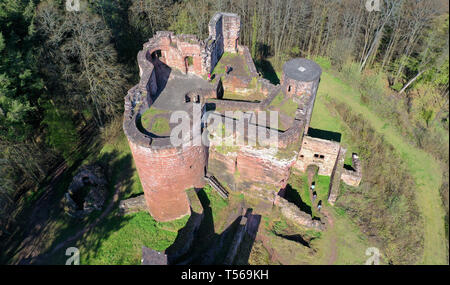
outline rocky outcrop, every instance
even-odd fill
[[[107,193],[106,187],[107,183],[103,171],[101,167],[97,165],[90,165],[88,166],[82,166],[77,174],[73,179],[63,199],[64,209],[67,214],[72,217],[81,218],[85,217],[95,210],[101,210],[105,202]]]

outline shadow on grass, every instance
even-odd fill
[[[274,234],[282,238],[299,243],[302,245],[307,247],[310,248],[310,243],[303,239],[303,238],[300,234],[288,235],[280,234],[276,233]]]
[[[339,142],[341,141],[341,133],[334,132],[325,130],[310,128],[308,130],[308,136],[312,137],[317,138]]]
[[[23,260],[22,263],[49,264],[65,264],[66,257],[65,252],[66,248],[74,246],[81,241],[83,246],[89,249],[89,252],[84,252],[86,258],[90,258],[100,248],[103,241],[107,239],[109,235],[120,229],[130,218],[122,216],[116,215],[118,203],[112,201],[117,188],[120,196],[126,195],[132,191],[132,175],[133,171],[132,164],[132,158],[130,154],[121,157],[119,151],[113,150],[113,151],[102,154],[96,161],[103,169],[107,178],[108,184],[108,196],[101,211],[95,211],[83,219],[76,219],[66,216],[61,206],[56,217],[51,217],[52,221],[62,225],[55,233],[54,240],[51,247],[45,252],[36,257],[28,260]],[[70,179],[66,182],[70,183]]]
[[[203,189],[197,189],[197,194],[202,205],[204,216],[201,225],[196,233],[191,247],[187,253],[177,259],[172,261],[171,264],[207,265],[217,265],[224,264],[235,238],[237,230],[243,216],[239,215],[221,234],[215,232],[213,214],[211,206],[211,202],[206,193]],[[247,218],[247,228],[242,239],[233,262],[248,264],[248,260],[259,226],[261,216],[257,215],[252,215],[252,210],[248,209],[245,215]],[[168,256],[169,261],[172,259]]]
[[[296,205],[302,211],[310,215],[312,215],[312,211],[310,206],[308,205],[302,200],[300,195],[297,190],[293,188],[290,184],[288,184],[285,189],[285,199],[290,202]]]
[[[257,71],[261,73],[262,77],[268,80],[273,84],[276,85],[280,83],[280,80],[277,75],[275,71],[275,70],[270,62],[264,59],[260,59],[254,62],[257,69]]]

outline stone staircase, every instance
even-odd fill
[[[226,190],[214,176],[205,176],[205,180],[207,181],[209,185],[211,185],[213,189],[217,191],[217,192],[222,198],[227,199],[228,199],[229,192]]]

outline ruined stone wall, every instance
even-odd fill
[[[250,189],[253,184],[267,184],[277,189],[283,188],[287,185],[287,181],[289,177],[290,171],[293,161],[278,161],[272,158],[274,156],[266,155],[261,151],[253,150],[252,152],[246,151],[240,151],[237,156],[237,170],[239,174],[239,185],[241,190]]]
[[[189,206],[185,190],[192,187],[204,187],[203,177],[205,173],[208,153],[206,146],[197,146],[175,147],[171,145],[170,137],[159,137],[139,130],[137,124],[142,113],[152,105],[151,95],[157,90],[157,84],[155,78],[155,69],[152,63],[151,53],[157,50],[161,50],[160,60],[176,68],[177,63],[191,47],[195,52],[199,52],[195,44],[188,43],[189,39],[183,36],[178,38],[169,32],[158,32],[156,36],[144,45],[144,49],[138,54],[138,60],[141,78],[139,83],[128,91],[125,101],[125,108],[123,125],[143,188],[147,205],[152,216],[159,221],[167,221],[176,219],[190,213]],[[215,90],[197,90],[198,94],[212,97]],[[192,133],[185,143],[194,138]],[[194,72],[198,71],[195,66],[196,62],[194,57]],[[179,53],[178,47],[184,50],[184,53]],[[204,104],[203,96],[200,104]]]
[[[328,202],[332,205],[334,205],[339,194],[340,183],[341,177],[343,170],[346,149],[342,147],[341,146],[339,152],[330,180]]]
[[[317,165],[319,168],[319,175],[331,176],[332,172],[336,162],[337,157],[339,153],[340,145],[339,143],[327,140],[312,137],[308,136],[304,136],[301,149],[296,163],[295,168],[305,173],[307,167],[310,165]]]
[[[207,149],[202,146],[193,146],[179,149],[175,148],[156,150],[146,147],[138,145],[129,140],[130,147],[141,182],[150,214],[158,221],[168,221],[176,219],[190,213],[189,202],[186,195],[185,190],[192,187],[203,187],[204,183],[203,178],[206,164],[207,154]]]
[[[278,190],[285,187],[289,176],[290,170],[296,159],[296,153],[292,149],[292,157],[288,158],[279,158],[276,151],[272,152],[264,148],[260,148],[248,146],[242,147],[235,147],[228,151],[216,146],[214,140],[212,140],[209,152],[208,167],[208,172],[215,176],[231,190],[252,191],[251,189],[255,187],[265,187],[261,185],[267,185],[274,189]],[[280,91],[280,86],[276,87],[265,80],[260,80],[261,85],[269,94],[267,98],[259,103],[244,102],[227,100],[226,101],[216,100],[207,101],[215,103],[217,108],[228,110],[242,110],[255,112],[262,110],[266,110],[271,102]],[[302,138],[304,125],[302,119],[304,115],[304,110],[298,110],[293,126],[284,132],[276,131],[278,144],[281,152],[297,143],[300,148],[299,142]],[[255,120],[244,119],[244,134],[241,134],[236,131],[233,134],[236,140],[240,137],[244,137],[244,141],[247,141],[248,129],[249,124],[256,124]],[[256,127],[256,133],[265,132],[267,138],[270,130],[263,127]],[[236,125],[238,124],[237,120],[233,120],[233,124],[234,130],[237,130]],[[225,117],[213,114],[223,122]]]
[[[215,147],[209,147],[208,168],[208,173],[214,176],[226,187],[231,190],[236,190],[236,179],[235,179],[237,159],[237,152],[231,152],[225,153],[218,151],[216,151]]]
[[[208,173],[215,176],[218,180],[231,190],[235,190],[247,192],[252,191],[254,187],[264,187],[264,185],[277,190],[285,187],[290,173],[290,169],[296,159],[288,160],[276,160],[272,155],[264,153],[264,150],[249,149],[249,147],[241,148],[225,153],[215,147],[209,149],[208,168]]]
[[[359,158],[356,154],[352,154],[352,158],[353,166],[354,170],[344,169],[341,176],[342,181],[348,185],[357,187],[360,183],[362,178],[362,168],[361,163]]]
[[[205,62],[204,66],[208,67],[205,73],[211,73],[222,55],[224,51],[223,35],[222,28],[223,25],[221,13],[216,13],[212,18],[209,23],[208,27],[209,31],[209,36],[207,40],[206,39],[207,45],[207,53],[204,58]]]
[[[299,225],[316,230],[322,230],[326,227],[320,221],[311,219],[313,218],[308,214],[300,210],[295,204],[291,203],[282,197],[277,195],[274,200],[274,204],[279,207],[283,216],[287,219]]]
[[[197,39],[197,37],[193,35],[176,35],[172,32],[162,31],[158,31],[154,37],[144,44],[144,49],[140,52],[145,53],[146,61],[151,61],[152,53],[161,50],[161,55],[160,60],[171,68],[175,68],[185,73],[191,73],[199,75],[204,75],[203,59],[205,46],[203,42]],[[190,63],[188,59],[190,56],[192,63]]]
[[[238,52],[244,56],[247,67],[248,65],[249,71],[251,76],[254,77],[258,76],[258,73],[256,67],[252,58],[248,47],[239,45],[238,48]]]
[[[248,126],[252,124],[250,118],[244,119],[244,133],[240,133],[236,127],[239,121],[228,118],[235,131],[224,139],[226,143],[233,141],[236,143],[246,141],[245,145],[223,146],[221,141],[214,136],[218,133],[213,132],[210,138],[210,145],[208,163],[208,172],[215,176],[226,186],[231,190],[250,191],[256,186],[267,185],[276,190],[285,187],[289,176],[290,170],[296,159],[296,153],[292,150],[292,155],[287,157],[278,157],[278,151],[283,151],[276,148],[261,147],[248,145]],[[264,127],[255,127],[256,134],[269,131]],[[225,117],[211,113],[215,120],[217,117],[223,125]],[[271,141],[266,133],[267,142]],[[277,136],[283,133],[276,131]]]
[[[234,53],[237,52],[238,46],[238,41],[240,34],[240,18],[238,15],[230,13],[222,13],[223,22],[223,26],[224,50],[226,52],[230,52]]]
[[[209,36],[205,41],[205,47],[203,55],[203,73],[206,74],[211,73],[224,52],[232,52],[234,53],[238,51],[238,41],[240,34],[240,18],[238,15],[230,13],[225,13],[217,12],[211,19],[208,25]]]

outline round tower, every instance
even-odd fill
[[[319,65],[313,61],[303,58],[295,58],[286,62],[283,66],[283,70],[281,82],[281,85],[286,96],[291,97],[299,106],[299,108],[304,110],[305,129],[304,133],[306,134],[308,130],[316,95],[321,73],[322,71]]]
[[[178,219],[190,213],[190,206],[186,190],[193,187],[198,188],[203,187],[208,155],[208,148],[201,143],[201,118],[205,110],[204,92],[214,92],[208,89],[209,85],[206,81],[193,75],[187,75],[173,68],[152,59],[152,52],[161,48],[159,39],[151,39],[138,54],[138,60],[141,78],[139,84],[130,89],[125,99],[125,107],[123,128],[128,140],[131,151],[142,186],[149,212],[155,220],[162,222]],[[183,115],[173,117],[182,119],[175,123],[171,121],[174,113]]]

